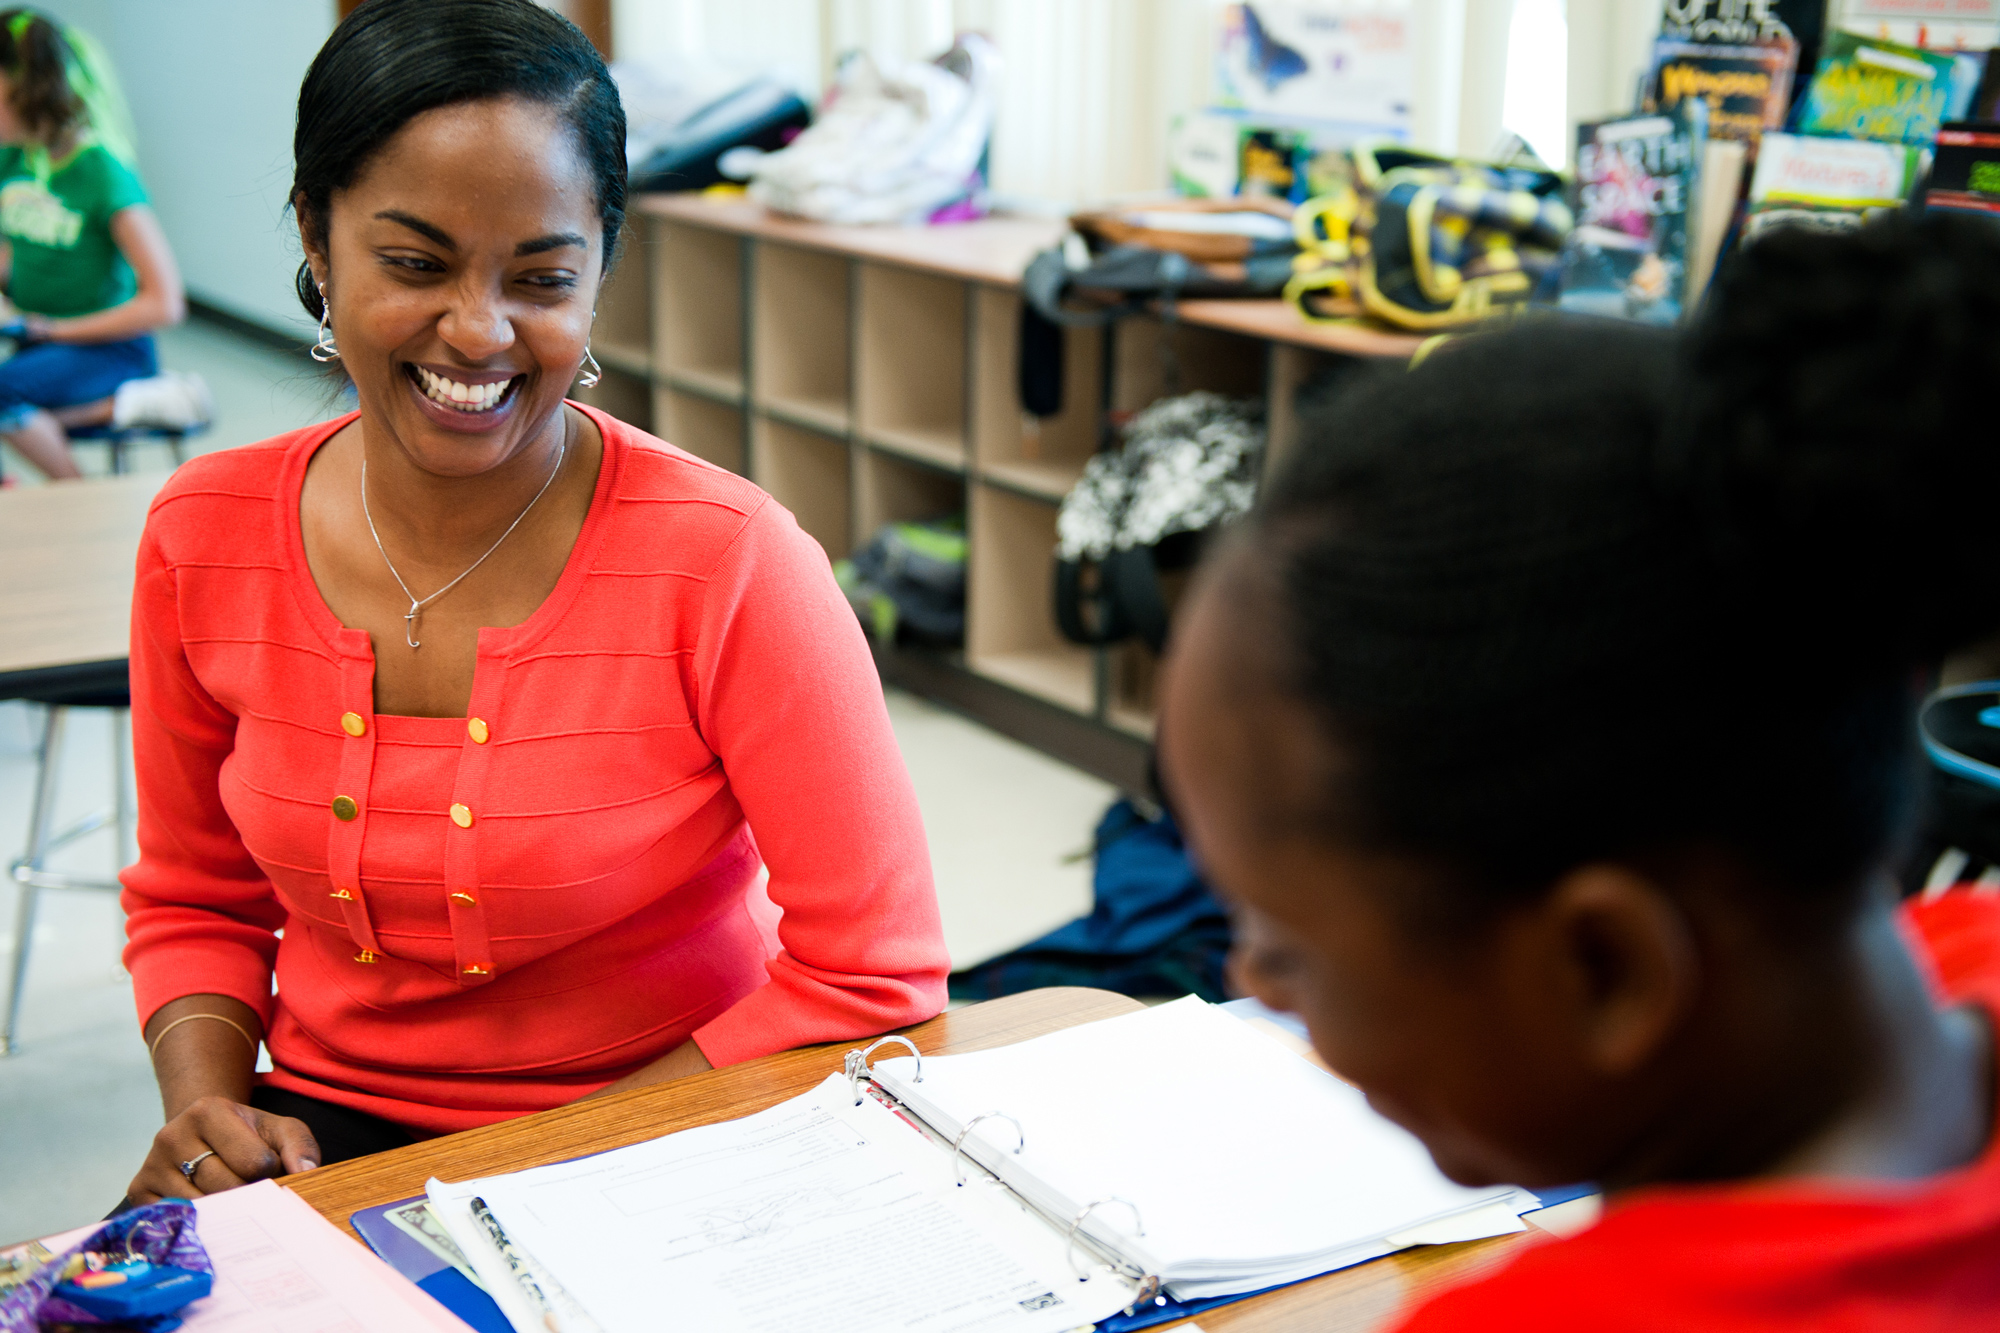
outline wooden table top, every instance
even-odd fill
[[[129,653],[130,607],[136,554],[149,503],[167,476],[156,472],[0,490],[0,630],[0,674],[126,659]]]
[[[285,1184],[349,1234],[354,1211],[422,1194],[428,1176],[459,1180],[557,1162],[744,1115],[806,1091],[840,1068],[842,1054],[857,1043],[838,1043],[783,1053],[666,1084],[589,1100],[287,1178]],[[1197,1319],[1205,1333],[1352,1333],[1379,1328],[1412,1296],[1500,1260],[1516,1241],[1514,1237],[1463,1244],[1420,1247],[1202,1314]],[[926,1054],[958,1053],[1007,1045],[1062,1028],[1135,1011],[1138,1002],[1105,991],[1052,987],[955,1010],[905,1031]],[[1185,1320],[1162,1328],[1186,1328]]]

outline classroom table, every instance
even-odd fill
[[[91,699],[126,689],[131,595],[136,554],[149,504],[168,474],[139,474],[0,490],[0,699],[31,698],[54,702]]]
[[[430,1175],[453,1181],[556,1162],[759,1111],[808,1090],[841,1067],[843,1053],[858,1043],[839,1043],[786,1052],[657,1086],[598,1098],[327,1167],[284,1181],[323,1215],[352,1234],[349,1218],[358,1210],[420,1195]],[[1412,1296],[1496,1263],[1520,1240],[1516,1236],[1460,1244],[1419,1247],[1201,1314],[1196,1321],[1205,1333],[1354,1333],[1379,1327]],[[1107,992],[1080,988],[1049,988],[971,1005],[902,1031],[926,1054],[952,1054],[1011,1044],[1048,1032],[1137,1010],[1139,1002]],[[1186,1328],[1186,1320],[1160,1328]]]

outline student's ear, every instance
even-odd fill
[[[1696,1002],[1699,958],[1691,925],[1680,904],[1658,883],[1619,865],[1598,864],[1577,868],[1563,878],[1542,905],[1542,922],[1560,990],[1571,1013],[1578,1054],[1599,1075],[1616,1079],[1639,1070],[1660,1051]]]

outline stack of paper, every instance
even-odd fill
[[[654,1333],[665,1326],[714,1333],[877,1333],[888,1328],[904,1333],[1057,1333],[1087,1325],[1131,1303],[1131,1288],[1108,1274],[1081,1283],[1067,1270],[1060,1237],[998,1190],[956,1189],[946,1154],[871,1098],[856,1106],[846,1078],[833,1073],[818,1089],[755,1115],[560,1164],[458,1184],[430,1181],[428,1193],[441,1221],[514,1327],[522,1333]],[[475,1195],[487,1201],[547,1302],[546,1311],[534,1302],[470,1211]]]
[[[1117,1198],[1092,1210],[1080,1228],[1094,1239],[1147,1265],[1179,1300],[1253,1291],[1375,1257],[1420,1241],[1460,1240],[1521,1230],[1518,1213],[1540,1206],[1534,1195],[1508,1186],[1469,1190],[1445,1179],[1418,1140],[1369,1109],[1362,1095],[1221,1010],[1192,997],[1149,1010],[1057,1032],[1016,1045],[977,1053],[925,1058],[918,1083],[916,1061],[906,1056],[876,1063],[878,1082],[949,1140],[982,1113],[1002,1112],[1020,1123],[1024,1145],[1018,1153],[1014,1125],[995,1116],[979,1121],[965,1141],[966,1153],[1047,1215],[1066,1225],[1094,1201]]]

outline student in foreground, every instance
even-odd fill
[[[2000,235],[1985,221],[1931,216],[1840,237],[1784,232],[1747,248],[1686,337],[1634,328],[1546,326],[1473,339],[1411,372],[1377,376],[1347,394],[1270,487],[1262,509],[1207,571],[1184,614],[1165,695],[1161,760],[1194,848],[1238,913],[1237,980],[1268,1003],[1303,1015],[1318,1051],[1462,1183],[1603,1184],[1607,1215],[1582,1236],[1529,1248],[1494,1276],[1447,1292],[1410,1314],[1407,1330],[1988,1329],[2000,1314],[2000,1143],[1995,1136],[1994,1025],[2000,1017],[2000,897],[1958,891],[1900,906],[1887,869],[1909,826],[1919,770],[1913,717],[1932,663],[2000,626],[1990,530],[2000,471],[1988,404],[2000,374]]]
[[[310,68],[299,96],[294,202],[306,255],[297,289],[360,402],[357,413],[187,463],[159,493],[141,543],[134,602],[132,684],[142,857],[124,876],[130,973],[167,1116],[129,1198],[202,1194],[800,1045],[868,1035],[930,1017],[943,1007],[947,964],[922,827],[866,643],[818,545],[757,487],[565,396],[586,362],[598,290],[624,221],[626,124],[605,65],[574,25],[531,0],[368,0],[339,25]]]

